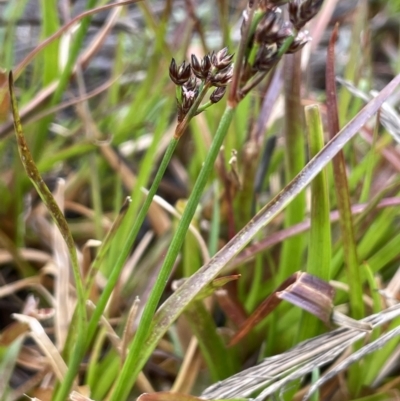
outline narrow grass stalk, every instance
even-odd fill
[[[46,47],[43,52],[43,60],[41,68],[43,69],[43,85],[46,86],[57,78],[58,69],[54,67],[58,65],[58,50],[59,40],[56,40]],[[57,0],[40,0],[40,6],[42,10],[43,20],[42,33],[42,37],[46,38],[50,36],[59,29],[59,22],[57,4]]]
[[[359,203],[363,203],[367,202],[370,197],[370,193],[372,184],[373,174],[377,163],[374,163],[374,159],[379,159],[375,156],[378,156],[376,151],[377,145],[377,141],[379,130],[379,119],[380,113],[378,112],[374,129],[373,134],[373,141],[370,149],[366,157],[366,168],[364,171],[363,184],[361,193]]]
[[[217,182],[215,182],[214,185],[213,213],[212,214],[211,228],[210,230],[208,244],[209,255],[212,256],[217,252],[218,248],[218,243],[220,228],[220,206],[218,193],[219,187]]]
[[[364,316],[364,305],[362,299],[362,292],[357,251],[354,236],[353,222],[345,162],[342,149],[333,160],[334,181],[340,218],[340,224],[343,242],[345,264],[347,269],[348,282],[351,287],[349,297],[352,317],[358,320]],[[339,131],[339,121],[336,90],[335,73],[335,68],[334,64],[335,60],[334,46],[337,38],[337,26],[332,34],[329,44],[328,51],[326,74],[328,121],[328,127],[330,138],[334,138]]]
[[[77,296],[77,308],[76,331],[75,349],[69,362],[67,373],[55,398],[55,401],[61,401],[66,399],[75,377],[78,371],[85,342],[85,331],[87,322],[86,313],[84,288],[80,273],[79,265],[74,242],[66,220],[62,212],[59,208],[52,194],[43,180],[36,166],[26,142],[23,131],[19,115],[17,103],[13,89],[13,81],[12,74],[10,71],[9,82],[9,87],[12,105],[12,109],[15,131],[21,160],[25,170],[31,181],[61,233],[66,243],[68,250],[74,276]]]
[[[217,157],[231,121],[234,113],[234,109],[228,106],[221,120],[214,139],[211,146],[187,204],[184,212],[172,241],[161,269],[147,303],[146,303],[140,323],[132,344],[131,344],[128,356],[116,383],[115,387],[110,397],[110,401],[122,401],[127,399],[128,395],[145,363],[146,363],[148,352],[142,353],[144,344],[148,336],[154,314],[177,256],[180,250],[190,223],[192,219],[209,176],[213,170],[215,161]]]
[[[264,259],[262,253],[259,253],[255,259],[254,267],[252,271],[252,280],[250,290],[248,291],[248,295],[246,299],[245,306],[246,311],[250,312],[254,310],[259,302],[260,295],[261,289],[264,284],[263,278],[263,274],[265,269],[264,264]]]
[[[384,308],[383,303],[383,299],[381,299],[381,295],[378,291],[379,286],[378,281],[375,277],[370,267],[367,263],[363,263],[364,270],[364,274],[368,284],[373,302],[372,310],[374,314],[380,313]],[[367,378],[369,374],[369,370],[373,367],[375,363],[376,354],[371,355],[367,355],[364,359],[364,361],[360,367],[362,371],[360,375],[363,379]],[[384,335],[384,330],[380,327],[373,331],[370,335],[369,341],[370,343],[377,340],[383,333]],[[361,390],[363,385],[368,384],[361,380],[357,383],[356,392],[358,394]]]
[[[314,179],[311,184],[311,203],[310,230],[308,252],[307,272],[329,282],[330,276],[331,246],[330,216],[329,203],[329,194],[327,182],[326,171],[322,170]],[[312,105],[305,108],[306,123],[308,130],[308,141],[310,157],[314,157],[324,146],[324,139],[322,123],[320,112],[318,105]],[[317,335],[320,329],[321,325],[316,317],[306,312],[302,312],[302,316],[298,340],[299,342]]]
[[[311,377],[311,383],[313,384],[317,382],[320,378],[320,372],[319,368],[315,368],[312,372]],[[311,395],[310,400],[311,401],[317,401],[320,399],[320,395],[319,390],[317,390]]]
[[[98,379],[100,376],[100,371],[99,367],[101,364],[102,358],[102,351],[106,338],[106,332],[104,327],[99,333],[95,340],[89,356],[88,365],[86,373],[85,383],[90,387],[92,398],[94,395],[94,393]]]
[[[2,379],[0,382],[0,401],[6,401],[10,399],[11,389],[9,383],[14,371],[15,366],[17,362],[21,347],[22,347],[25,337],[24,335],[20,335],[10,344],[0,346],[0,350],[2,357],[0,363],[0,374]]]
[[[304,152],[305,144],[303,131],[302,110],[300,99],[301,71],[300,66],[301,52],[291,55],[286,55],[284,70],[285,82],[285,106],[286,110],[285,125],[285,137],[286,145],[285,158],[286,168],[285,173],[287,182],[297,175],[305,165],[305,157]],[[284,241],[281,252],[278,280],[277,284],[282,282],[297,270],[301,264],[304,240],[304,236],[300,235]],[[285,227],[296,224],[304,220],[305,208],[305,193],[302,193],[289,205],[285,212]]]
[[[359,320],[364,317],[365,311],[363,300],[362,281],[360,271],[356,244],[354,232],[353,220],[345,160],[343,150],[340,150],[337,156],[332,160],[334,180],[337,202],[339,213],[339,219],[342,237],[343,251],[348,283],[350,287],[349,294],[350,311],[351,315],[354,319]],[[340,129],[335,77],[335,53],[334,48],[338,32],[337,25],[331,36],[328,47],[328,51],[326,73],[326,81],[328,130],[330,138],[334,138],[338,133]],[[351,393],[357,394],[358,384],[361,379],[359,365],[353,365],[349,370],[349,387]],[[355,349],[359,348],[361,344],[355,344]]]
[[[64,92],[69,80],[75,63],[78,57],[80,51],[82,47],[83,41],[90,24],[91,16],[88,16],[82,19],[79,27],[72,43],[67,62],[62,72],[56,89],[52,98],[51,104],[53,105],[58,103],[61,97]],[[86,10],[92,9],[95,5],[97,0],[87,0]]]
[[[158,188],[166,169],[178,143],[178,139],[172,138],[167,148],[151,187],[143,205],[136,219],[129,232],[123,248],[111,272],[105,287],[89,322],[87,337],[87,347],[92,340],[101,316],[104,311],[112,292],[120,276],[122,269],[129,254],[132,246],[143,223],[154,196]]]
[[[398,234],[389,240],[374,253],[367,261],[371,268],[374,273],[379,273],[382,268],[392,261],[398,258],[400,246],[400,234]]]
[[[311,212],[310,241],[308,255],[307,272],[329,282],[330,277],[331,243],[330,213],[328,184],[325,170],[316,176],[311,184]],[[310,157],[314,157],[324,146],[324,136],[320,111],[318,105],[307,106],[305,110],[308,131],[309,151]]]
[[[353,25],[351,36],[349,54],[349,58],[344,73],[344,78],[348,81],[356,83],[356,81],[359,77],[359,67],[362,63],[362,59],[365,53],[366,49],[363,49],[360,45],[360,39],[363,40],[363,37],[367,28],[367,21],[368,5],[366,1],[362,1],[357,4],[357,9],[355,21]],[[349,113],[349,108],[352,94],[343,87],[340,92],[340,99],[339,120],[342,124],[347,121],[346,117]],[[363,45],[366,45],[365,41]]]
[[[94,213],[94,217],[95,233],[97,238],[99,239],[103,238],[104,232],[102,223],[103,209],[101,193],[100,177],[99,172],[99,165],[100,160],[95,151],[93,151],[89,156],[89,161],[91,169],[91,183],[90,187],[91,197]]]
[[[117,260],[109,276],[105,287],[89,322],[87,340],[86,346],[88,347],[94,336],[100,318],[104,311],[113,290],[119,278],[128,255],[147,214],[149,208],[156,193],[168,165],[177,146],[180,137],[187,126],[188,120],[184,119],[177,127],[177,131],[180,130],[180,135],[174,135],[167,148],[147,196],[134,222],[127,235],[127,238],[124,244]],[[193,116],[202,99],[203,99],[208,89],[206,84],[187,115]],[[131,209],[135,210],[135,205],[132,205]]]

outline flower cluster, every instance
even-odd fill
[[[245,75],[242,78],[242,82],[247,80],[251,75],[257,72],[268,72],[275,64],[282,55],[281,50],[287,40],[289,44],[284,52],[287,53],[294,53],[301,49],[310,39],[308,31],[302,29],[308,21],[314,17],[322,6],[323,0],[258,0],[256,13],[257,23],[250,42],[249,58],[248,62],[250,65],[244,71]],[[244,11],[242,32],[248,21],[248,11]],[[282,7],[287,7],[287,13],[290,19],[285,21]],[[249,6],[253,6],[252,1]]]
[[[232,63],[233,55],[228,53],[228,48],[223,48],[222,50],[205,55],[202,59],[198,59],[195,55],[191,55],[191,64],[184,62],[178,67],[174,59],[172,59],[169,70],[170,79],[177,85],[177,93],[178,123],[183,120],[198,98],[200,92],[207,84],[207,87],[215,87],[209,98],[209,102],[204,105],[198,107],[194,114],[197,114],[204,110],[212,104],[216,103],[221,100],[225,93],[227,84],[232,80],[233,71],[233,67]]]
[[[292,0],[289,4],[289,12],[290,20],[295,28],[299,30],[304,27],[304,25],[314,17],[318,12],[322,6],[323,0]]]

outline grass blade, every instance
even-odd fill
[[[400,83],[400,73],[340,131],[306,166],[284,190],[279,194],[256,215],[249,224],[245,227],[208,262],[195,274],[191,277],[161,306],[154,318],[149,335],[141,351],[141,355],[137,358],[138,364],[133,373],[140,371],[145,362],[159,341],[174,321],[183,311],[188,304],[195,298],[202,288],[214,279],[224,268],[257,234],[267,224],[300,192],[311,182],[314,178],[332,159],[338,152],[380,108],[382,104]]]
[[[331,246],[331,234],[328,185],[327,184],[326,169],[315,177],[311,184],[311,220],[309,239],[307,272],[329,282],[330,276]],[[305,108],[307,128],[308,126],[308,136],[309,152],[311,157],[315,156],[323,147],[324,143],[324,139],[322,123],[320,112],[318,105],[312,105]],[[299,336],[300,341],[312,337],[318,333],[320,325],[316,318],[307,313],[303,313],[301,321]]]
[[[18,149],[22,163],[27,174],[61,233],[67,246],[74,276],[77,295],[77,323],[75,352],[72,355],[67,374],[62,384],[59,396],[56,400],[60,401],[66,398],[74,378],[78,371],[83,346],[85,342],[86,312],[84,287],[81,279],[75,245],[65,217],[58,206],[52,194],[43,180],[36,166],[26,142],[22,128],[13,87],[13,79],[12,72],[9,73],[9,87],[12,109],[15,131],[18,145]]]
[[[349,295],[351,311],[352,316],[356,319],[361,319],[364,315],[364,306],[362,300],[362,296],[361,279],[359,269],[359,265],[354,236],[354,231],[346,169],[343,151],[339,150],[338,154],[333,160],[334,180],[339,212],[345,263],[347,269],[348,281],[351,287]],[[339,131],[339,120],[337,104],[334,61],[335,63],[334,45],[336,41],[338,31],[336,26],[331,37],[328,49],[328,57],[326,73],[328,122],[328,127],[330,138],[334,138]]]
[[[300,101],[301,73],[300,63],[301,57],[301,52],[291,55],[287,55],[285,59],[285,68],[284,72],[285,80],[285,108],[286,112],[285,123],[285,139],[286,145],[285,150],[285,170],[286,182],[290,181],[301,171],[305,164],[305,157],[304,153],[305,145],[303,129],[303,113]],[[283,242],[281,253],[278,277],[277,278],[278,284],[286,278],[293,274],[302,264],[304,245],[304,236],[298,235]],[[285,227],[299,223],[305,219],[305,193],[301,193],[290,203],[285,212]]]

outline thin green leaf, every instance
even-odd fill
[[[8,385],[10,379],[13,373],[14,369],[22,344],[24,340],[25,336],[22,335],[15,340],[8,346],[0,346],[0,401],[6,401],[8,397],[8,393],[10,389]]]

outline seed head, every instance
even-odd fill
[[[192,54],[191,56],[192,70],[195,76],[201,79],[206,79],[208,76],[210,72],[212,66],[210,56],[208,55],[204,56],[200,63],[196,56]]]
[[[308,42],[312,40],[312,39],[307,30],[301,30],[303,31],[299,31],[297,35],[291,44],[288,50],[287,49],[287,53],[294,53],[298,51],[305,46]]]
[[[212,75],[210,79],[213,86],[218,87],[226,87],[232,78],[233,74],[233,65],[228,65],[225,69],[218,71],[216,74]]]
[[[187,91],[195,91],[197,88],[198,90],[198,82],[196,77],[194,76],[193,76],[183,85],[183,89]]]
[[[182,107],[188,111],[194,102],[196,98],[198,93],[197,91],[187,90],[183,86],[182,97]]]
[[[283,44],[286,39],[291,36],[294,36],[295,34],[293,26],[291,22],[285,21],[281,26],[280,30],[279,31],[276,36],[277,38],[276,42],[279,48]]]
[[[255,38],[258,43],[265,44],[274,43],[277,39],[277,35],[281,28],[282,24],[282,16],[280,7],[274,10],[270,10],[266,12],[260,22],[258,23],[255,34]]]
[[[253,69],[260,71],[266,72],[270,70],[275,63],[277,59],[278,53],[278,48],[276,44],[272,44],[270,45],[264,45],[258,50],[254,64]]]
[[[289,0],[268,0],[268,3],[271,5],[276,6],[280,6],[285,4],[289,2]]]
[[[262,10],[271,10],[277,7],[285,4],[288,3],[289,0],[259,0],[258,4],[258,8]]]
[[[299,30],[310,20],[316,15],[322,6],[323,0],[291,0],[289,4],[289,16],[290,20],[295,28]]]
[[[170,65],[169,70],[169,74],[171,79],[176,85],[181,86],[188,81],[191,75],[191,66],[184,61],[179,67],[177,65],[174,58],[173,58]]]
[[[226,47],[217,52],[217,53],[213,52],[210,57],[212,65],[217,69],[219,70],[223,70],[231,64],[233,58],[233,54],[229,54],[228,52],[228,48]]]
[[[195,100],[198,95],[198,91],[197,88],[193,90],[189,90],[186,86],[182,86],[182,91],[181,100],[182,98],[181,104],[177,99],[178,117],[178,121],[181,122],[189,111]]]
[[[216,103],[220,101],[223,97],[226,91],[226,87],[217,87],[212,93],[210,96],[210,100],[212,103]]]

